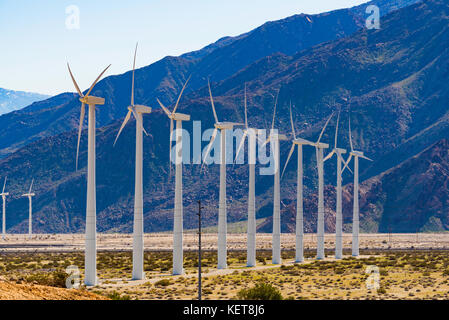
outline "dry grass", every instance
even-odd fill
[[[344,260],[336,261],[330,258],[324,261],[314,261],[314,251],[306,251],[306,262],[302,264],[293,264],[294,251],[283,251],[284,266],[270,266],[271,251],[259,251],[257,269],[245,269],[246,251],[229,251],[229,271],[216,271],[216,251],[204,252],[203,298],[208,299],[235,299],[240,290],[252,287],[259,282],[268,283],[279,289],[285,298],[297,299],[449,299],[449,252],[432,250],[406,251],[362,250],[362,257],[358,259],[347,256]],[[197,295],[197,253],[188,251],[185,255],[185,276],[170,277],[172,258],[170,252],[145,252],[145,268],[148,280],[137,282],[130,281],[132,263],[130,252],[99,252],[98,257],[98,269],[101,285],[87,290],[114,299],[195,299]],[[0,271],[1,277],[19,285],[27,284],[38,275],[60,272],[68,265],[78,265],[83,273],[84,257],[82,253],[8,253],[0,255]],[[366,267],[373,265],[380,268],[380,290],[369,290],[366,286]],[[71,290],[59,289],[66,292]]]

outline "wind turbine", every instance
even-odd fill
[[[122,131],[130,119],[132,114],[136,120],[136,141],[135,186],[134,209],[133,242],[133,265],[132,280],[141,280],[145,279],[144,264],[144,235],[143,212],[143,172],[142,168],[143,164],[143,131],[147,134],[142,123],[143,122],[142,115],[151,113],[152,109],[146,106],[134,104],[134,82],[137,48],[136,44],[133,67],[132,82],[131,103],[128,107],[128,112],[116,137],[114,144],[114,147]]]
[[[156,99],[165,113],[170,120],[170,172],[171,170],[171,163],[172,157],[171,150],[174,127],[174,121],[176,121],[176,138],[175,179],[175,192],[173,238],[173,275],[180,275],[184,273],[183,266],[183,192],[182,177],[183,173],[182,152],[182,121],[190,121],[190,115],[180,113],[176,113],[180,100],[187,85],[190,79],[190,76],[185,83],[180,93],[172,112],[161,103],[160,99]]]
[[[298,147],[298,158],[297,163],[298,167],[297,176],[297,203],[296,226],[296,249],[295,262],[304,262],[303,247],[304,230],[303,223],[303,146],[306,145],[314,146],[314,143],[307,140],[301,138],[297,138],[296,133],[294,126],[292,112],[291,103],[290,105],[290,120],[294,139],[292,142],[292,146],[285,165],[282,174],[281,178],[283,177],[284,173],[296,147]]]
[[[353,215],[352,245],[352,256],[356,257],[359,256],[359,158],[361,158],[370,161],[374,161],[369,158],[365,156],[363,152],[359,151],[355,151],[353,147],[352,137],[350,115],[349,117],[349,134],[350,144],[351,150],[350,155],[344,166],[343,171],[347,168],[353,156],[354,158],[354,176]]]
[[[247,104],[246,85],[245,83],[244,95],[245,117],[245,130],[236,154],[236,161],[239,154],[244,145],[246,137],[248,137],[248,152],[249,174],[248,210],[247,242],[247,267],[254,267],[256,264],[256,225],[255,202],[255,174],[256,152],[257,137],[258,129],[249,128],[248,124],[247,109]]]
[[[314,144],[316,151],[317,164],[319,185],[318,192],[318,212],[317,235],[317,259],[319,260],[324,259],[325,255],[324,251],[324,232],[325,234],[324,225],[324,168],[323,153],[324,149],[329,148],[329,145],[320,142],[323,135],[328,125],[334,114],[333,112],[326,122],[320,134],[318,141]]]
[[[1,194],[3,202],[2,221],[2,238],[5,239],[6,231],[6,196],[10,195],[8,194],[10,193],[6,193],[5,190],[6,185],[7,177],[5,177],[3,189]]]
[[[81,106],[80,123],[79,122],[77,149],[76,160],[76,171],[78,168],[78,160],[80,141],[85,113],[85,105],[89,105],[88,116],[88,162],[87,185],[86,227],[85,236],[86,241],[85,256],[85,284],[88,286],[94,286],[97,284],[96,261],[96,186],[95,167],[96,163],[95,154],[95,109],[96,105],[104,105],[106,99],[93,96],[89,96],[94,87],[106,71],[110,66],[106,67],[103,72],[99,75],[85,96],[81,91],[72,74],[69,64],[67,64],[69,72],[75,87],[80,97]]]
[[[280,145],[280,141],[284,141],[288,140],[287,136],[277,133],[274,129],[277,103],[278,102],[279,90],[278,92],[275,101],[272,125],[270,135],[265,144],[266,145],[269,141],[273,151],[275,167],[274,180],[274,188],[273,211],[273,222],[272,245],[272,264],[281,264],[281,232],[280,209]]]
[[[227,269],[227,226],[226,181],[226,131],[231,130],[236,126],[243,125],[239,123],[227,122],[219,122],[216,112],[210,84],[208,80],[208,85],[212,109],[215,121],[215,128],[205,154],[203,161],[205,161],[209,154],[219,130],[220,132],[221,140],[220,153],[221,157],[220,166],[220,178],[219,201],[218,233],[218,269]]]
[[[342,251],[342,221],[343,223],[342,213],[342,163],[346,163],[341,154],[345,154],[346,150],[337,147],[340,112],[338,115],[335,136],[335,140],[334,149],[327,155],[323,161],[325,162],[330,159],[335,155],[337,156],[337,185],[336,192],[337,190],[336,198],[337,196],[336,205],[336,244],[335,259],[342,259],[343,254]]]
[[[33,179],[30,186],[29,191],[28,193],[22,195],[22,197],[28,197],[29,203],[29,231],[28,233],[30,239],[32,236],[32,197],[35,196],[35,193],[32,193],[32,188],[34,181],[34,179]]]

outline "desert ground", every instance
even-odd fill
[[[5,239],[0,239],[0,253],[7,252],[75,252],[84,250],[84,234],[36,234],[30,238],[26,235],[7,235]],[[420,233],[416,234],[360,234],[360,240],[360,249],[449,249],[449,233]],[[123,251],[132,250],[132,234],[97,234],[97,247],[99,251]],[[160,251],[171,250],[173,242],[172,234],[168,233],[145,234],[145,250],[150,251]],[[227,240],[229,250],[246,250],[246,234],[229,234]],[[216,250],[217,238],[217,233],[202,234],[202,250]],[[193,232],[184,234],[184,250],[198,250],[198,235]],[[271,234],[257,234],[257,250],[271,250]],[[283,250],[293,250],[295,246],[295,234],[282,234],[281,241]],[[316,234],[306,234],[304,238],[304,249],[316,249]],[[326,233],[325,240],[326,248],[331,249],[335,247],[335,235]],[[351,248],[352,234],[343,234],[343,243],[345,248]]]
[[[449,299],[449,234],[362,234],[360,238],[361,257],[351,258],[351,234],[344,234],[345,259],[337,261],[333,258],[334,235],[326,235],[326,260],[315,261],[316,236],[308,233],[305,238],[305,262],[294,263],[295,235],[286,234],[282,235],[283,255],[283,265],[271,265],[271,234],[258,234],[257,267],[246,268],[246,234],[230,234],[228,238],[229,251],[228,256],[229,270],[216,270],[216,234],[203,234],[203,299],[237,299],[242,289],[252,288],[258,283],[267,283],[278,289],[285,299]],[[147,279],[143,281],[131,281],[132,261],[132,235],[102,234],[98,235],[98,266],[99,282],[98,286],[86,288],[82,285],[80,290],[66,290],[67,266],[77,266],[80,271],[80,280],[82,284],[84,263],[84,235],[35,235],[30,239],[25,235],[10,235],[0,241],[0,299],[197,299],[197,271],[198,263],[197,244],[198,234],[186,233],[184,240],[185,253],[184,258],[185,274],[181,276],[171,276],[172,258],[171,254],[172,234],[159,234],[146,234],[145,239],[145,270]]]

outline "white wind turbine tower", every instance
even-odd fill
[[[185,83],[180,93],[172,112],[162,104],[160,100],[156,99],[165,113],[170,120],[170,166],[170,172],[171,170],[172,152],[171,154],[172,139],[174,128],[174,121],[176,121],[176,132],[175,130],[176,137],[175,176],[175,192],[173,238],[173,275],[180,275],[184,273],[183,266],[183,191],[182,178],[183,174],[182,147],[182,121],[190,121],[190,115],[180,113],[176,113],[180,100],[187,85],[190,79],[190,76]]]
[[[227,226],[226,181],[226,131],[231,130],[236,126],[243,125],[239,123],[225,122],[219,122],[216,112],[210,84],[208,80],[208,85],[213,113],[215,121],[215,128],[208,147],[204,156],[203,162],[207,159],[219,130],[220,132],[221,140],[220,153],[221,157],[220,166],[220,178],[219,201],[218,233],[218,269],[227,269]]]
[[[275,123],[276,109],[278,100],[279,90],[275,100],[275,101],[272,125],[270,135],[265,144],[265,145],[270,142],[273,153],[275,166],[274,181],[273,215],[273,222],[272,245],[272,264],[281,264],[281,232],[280,209],[280,201],[281,203],[280,194],[280,141],[285,141],[289,139],[286,136],[275,132],[274,127]]]
[[[7,177],[5,177],[3,189],[1,194],[3,202],[2,203],[3,207],[2,214],[2,238],[5,239],[6,231],[6,196],[10,195],[8,194],[10,193],[6,193],[5,190],[6,185]]]
[[[318,193],[318,212],[317,235],[317,259],[320,260],[325,258],[324,241],[325,228],[324,227],[324,168],[323,153],[324,149],[329,148],[329,145],[320,142],[325,130],[334,114],[333,112],[326,122],[320,134],[318,141],[312,145],[316,147],[316,152],[318,175],[319,184]]]
[[[294,139],[292,142],[292,146],[285,165],[282,174],[281,179],[284,174],[288,164],[294,152],[296,147],[298,147],[298,158],[297,163],[298,167],[297,176],[297,203],[296,226],[296,249],[295,262],[304,262],[303,247],[304,230],[303,221],[303,145],[309,145],[313,146],[314,143],[301,138],[297,138],[296,132],[294,127],[291,104],[290,106],[290,120]]]
[[[79,148],[81,135],[85,113],[85,105],[89,105],[88,116],[88,162],[87,185],[86,227],[86,234],[85,239],[86,243],[85,254],[85,284],[88,286],[94,286],[97,284],[96,261],[96,188],[95,165],[96,161],[95,156],[95,109],[96,105],[104,105],[105,101],[104,98],[89,96],[94,87],[109,67],[110,65],[99,75],[85,95],[80,91],[68,64],[68,69],[76,90],[80,96],[81,108],[80,120],[78,132],[78,136],[76,160],[76,171],[78,168],[78,162]]]
[[[340,112],[338,116],[335,135],[335,140],[334,149],[326,157],[323,161],[325,162],[330,159],[335,155],[337,156],[337,179],[336,198],[337,196],[336,203],[336,244],[335,259],[342,259],[343,254],[342,249],[342,224],[343,220],[342,215],[342,165],[345,161],[341,155],[346,153],[346,150],[337,147],[338,135],[339,122],[340,118]]]
[[[255,202],[255,175],[256,153],[257,135],[258,129],[249,128],[248,123],[247,110],[247,106],[246,83],[245,86],[244,98],[245,114],[245,128],[243,136],[236,154],[236,161],[240,152],[244,145],[246,137],[248,136],[248,152],[249,174],[249,182],[248,205],[248,215],[247,238],[247,267],[254,267],[256,264],[256,225]]]
[[[128,107],[128,112],[116,137],[114,144],[114,147],[122,131],[130,119],[132,114],[136,120],[136,142],[135,185],[134,208],[133,242],[133,265],[132,280],[141,280],[145,279],[144,264],[144,235],[143,212],[143,139],[143,132],[144,132],[142,115],[151,113],[152,109],[146,106],[134,104],[134,84],[135,68],[137,49],[137,44],[134,56],[132,79],[131,103]]]
[[[359,256],[359,158],[361,158],[370,161],[374,161],[369,158],[365,156],[363,152],[359,151],[355,151],[353,147],[351,127],[350,116],[349,117],[349,134],[350,144],[351,150],[350,155],[344,166],[343,172],[349,164],[353,156],[354,158],[354,179],[353,212],[353,219],[352,242],[352,256],[356,257]]]
[[[29,191],[28,193],[22,195],[22,197],[28,197],[29,203],[29,228],[28,234],[31,239],[32,235],[32,197],[35,196],[35,193],[32,193],[32,188],[34,181],[34,179],[33,179],[30,186]]]

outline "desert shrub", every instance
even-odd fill
[[[155,283],[155,286],[161,287],[165,287],[170,285],[171,284],[169,280],[167,279],[163,279],[158,281]]]
[[[50,286],[54,287],[65,288],[66,286],[66,279],[68,275],[63,271],[61,270],[57,270],[53,272],[37,273],[35,273],[30,275],[24,279],[28,282],[33,283],[40,285]]]
[[[336,268],[335,271],[335,273],[340,275],[343,274],[344,274],[345,270],[342,268]]]
[[[131,300],[130,296],[128,295],[122,295],[119,293],[115,291],[114,291],[106,296],[112,300]]]
[[[386,294],[386,289],[382,287],[381,286],[378,290],[377,288],[377,293],[380,294]]]
[[[283,298],[281,292],[270,284],[266,283],[258,283],[255,287],[247,289],[243,289],[238,292],[237,298],[241,300],[282,300]]]

